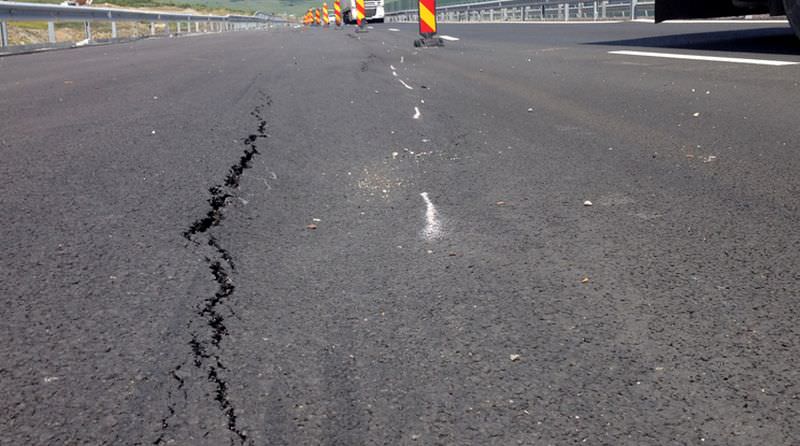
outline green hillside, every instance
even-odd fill
[[[202,6],[213,9],[216,8],[224,8],[239,11],[243,11],[254,12],[259,11],[267,13],[301,15],[310,7],[314,7],[321,6],[322,0],[318,1],[308,0],[183,0],[179,2],[185,4]],[[167,0],[152,0],[161,3],[174,3],[173,1]]]
[[[201,11],[220,13],[224,10],[232,14],[251,14],[257,11],[278,14],[293,14],[302,16],[309,7],[320,7],[323,0],[200,0],[94,0],[96,4],[109,3],[120,7],[143,8],[162,6],[181,8],[191,8]],[[63,0],[23,0],[29,2],[58,4]],[[333,0],[328,0],[331,8]]]

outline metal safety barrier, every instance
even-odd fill
[[[257,13],[253,16],[233,15],[202,15],[144,11],[125,9],[26,3],[0,1],[0,48],[9,47],[9,22],[47,22],[48,44],[53,45],[57,43],[56,39],[55,24],[61,22],[82,22],[86,43],[93,42],[92,26],[93,22],[109,22],[111,26],[111,39],[118,39],[117,22],[149,23],[149,34],[140,37],[156,35],[156,24],[164,25],[167,34],[172,34],[171,24],[175,24],[175,32],[179,34],[183,32],[218,32],[265,28],[274,23],[287,23],[284,19]]]
[[[562,21],[577,20],[590,21],[613,20],[628,20],[640,18],[654,18],[655,1],[622,0],[568,1],[548,0],[493,0],[470,3],[437,5],[436,14],[438,22],[489,22]],[[407,0],[395,2],[405,9],[386,11],[386,22],[417,22],[419,18],[417,8],[408,7]],[[386,7],[391,7],[391,3]]]

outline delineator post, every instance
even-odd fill
[[[365,9],[364,0],[356,0],[356,11],[357,27],[356,32],[366,32],[365,25],[366,21],[365,16]]]
[[[444,46],[443,39],[436,37],[437,32],[436,9],[436,0],[419,0],[418,4],[419,28],[419,32],[422,38],[414,40],[414,46],[419,47]]]
[[[334,5],[335,23],[337,28],[341,27],[342,23],[341,3],[340,0],[334,0]]]

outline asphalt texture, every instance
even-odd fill
[[[619,23],[591,25],[442,25],[440,33],[459,38],[442,48],[412,48],[415,26],[382,24],[360,35],[348,30],[288,29],[162,39],[0,58],[1,242],[0,445],[174,444],[179,445],[573,445],[792,445],[800,443],[798,192],[800,188],[797,117],[800,66],[774,67],[613,55],[619,49],[800,61],[800,45],[785,25]]]

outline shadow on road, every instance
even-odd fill
[[[720,31],[710,32],[666,35],[642,38],[587,43],[591,45],[661,48],[731,52],[740,52],[769,54],[800,55],[800,41],[787,26],[783,27]]]

